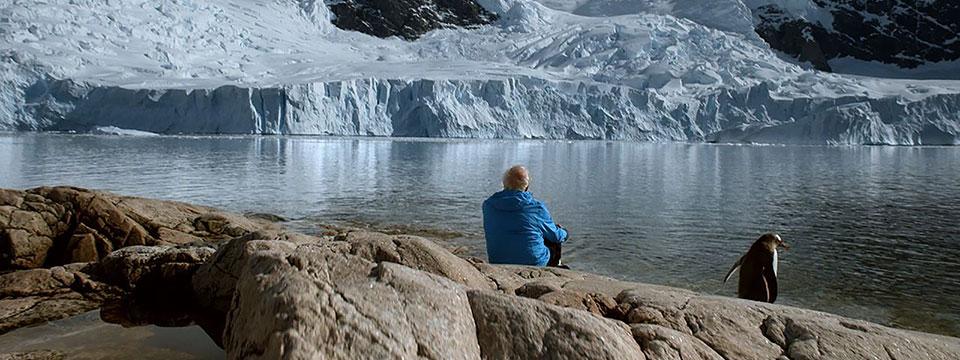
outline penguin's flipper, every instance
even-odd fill
[[[777,297],[778,291],[778,285],[777,278],[775,270],[772,266],[764,266],[762,274],[766,284],[769,303],[774,303]]]
[[[728,272],[723,280],[724,284],[741,265],[743,260],[744,255],[739,258]]]

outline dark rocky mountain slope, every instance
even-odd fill
[[[832,15],[832,19],[804,19],[792,14],[778,5],[768,4],[753,8],[754,16],[758,23],[755,31],[774,48],[803,62],[809,62],[817,69],[831,71],[828,60],[845,57],[897,65],[902,68],[914,68],[923,64],[960,59],[960,1],[952,0],[812,0],[814,4]]]
[[[496,15],[484,9],[473,0],[343,0],[326,3],[335,15],[333,24],[341,29],[357,31],[379,37],[398,36],[411,41],[432,30],[448,27],[462,27],[488,24],[497,19]]]

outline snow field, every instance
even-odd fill
[[[752,31],[748,8],[739,0],[725,0],[711,6],[695,0],[667,2],[570,1],[480,0],[480,4],[501,15],[501,20],[489,27],[437,30],[414,42],[377,38],[333,28],[323,2],[303,0],[244,1],[170,1],[166,2],[86,0],[39,1],[0,1],[0,130],[86,130],[108,126],[159,133],[299,134],[508,138],[549,138],[833,144],[957,144],[960,131],[960,82],[896,80],[826,74],[803,69],[779,58]]]

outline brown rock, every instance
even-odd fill
[[[116,288],[95,281],[95,264],[73,264],[69,266],[46,269],[36,269],[22,270],[0,275],[0,333],[24,326],[74,315],[94,309],[102,300],[117,295]]]
[[[476,332],[466,295],[461,287],[446,279],[397,265],[385,263],[378,266],[362,258],[317,247],[307,247],[293,252],[265,251],[254,254],[238,283],[235,305],[230,314],[225,334],[225,347],[229,358],[343,359],[374,358],[480,359],[480,352],[476,338]]]
[[[45,201],[45,198],[36,194],[31,193],[27,193],[23,195],[23,200],[26,202],[30,202],[41,203]]]
[[[91,198],[88,204],[78,216],[80,222],[109,238],[115,247],[139,245],[151,245],[156,243],[156,239],[140,224],[124,214],[115,204],[120,201],[119,197],[108,193],[98,193]]]
[[[78,293],[70,292],[53,296],[37,296],[9,299],[0,299],[0,334],[25,326],[72,316],[96,309],[99,305],[99,301],[90,300]]]
[[[625,289],[631,288],[634,284],[614,280],[606,277],[575,271],[563,269],[513,265],[495,265],[484,263],[474,263],[474,267],[496,284],[497,289],[506,293],[516,293],[520,288],[529,283],[536,283],[547,286],[588,293],[596,293],[605,295],[612,298],[616,296]]]
[[[244,268],[250,256],[258,251],[293,251],[298,244],[313,243],[320,240],[315,238],[300,234],[266,230],[252,233],[233,239],[218,250],[214,256],[198,268],[193,278],[192,283],[194,291],[198,295],[197,302],[202,307],[226,316],[236,287],[236,282]]]
[[[52,233],[41,215],[36,212],[20,210],[16,210],[11,214],[8,227],[15,229],[22,229],[35,234],[50,237]]]
[[[644,354],[633,338],[629,328],[625,324],[581,311],[552,306],[536,300],[470,289],[468,296],[477,328],[477,334],[482,354],[485,359],[645,359]]]
[[[266,221],[273,223],[290,221],[289,219],[279,215],[268,213],[247,213],[243,214],[248,218],[254,219],[258,219]]]
[[[45,263],[49,249],[52,247],[53,243],[49,238],[33,235],[26,230],[18,229],[0,229],[0,269],[26,269],[40,267]]]
[[[114,249],[139,245],[180,245],[208,241],[217,241],[262,229],[278,229],[278,227],[264,220],[246,218],[239,215],[182,203],[119,196],[106,192],[70,187],[40,187],[26,191],[0,190],[0,270],[31,268],[68,263],[72,261],[88,261],[102,258]],[[52,249],[56,249],[56,253],[48,253]],[[63,245],[54,243],[63,240]]]
[[[601,295],[612,299],[616,297],[625,290],[629,289],[636,288],[637,284],[612,279],[592,274],[587,274],[581,278],[577,278],[563,282],[563,289],[568,290]]]
[[[237,214],[217,211],[202,214],[193,221],[195,228],[200,231],[204,231],[211,234],[226,237],[238,237],[262,229],[278,229],[275,225],[263,220],[256,221]]]
[[[637,289],[625,291],[617,300],[633,307],[628,314],[628,321],[640,321],[692,335],[723,358],[752,359],[770,359],[785,356],[791,359],[835,358],[840,359],[911,358],[936,359],[950,359],[960,352],[960,339],[893,329],[878,325],[814,311],[737,299],[699,295],[688,291],[638,284]]]
[[[348,234],[342,241],[350,244],[350,253],[354,254],[375,262],[386,261],[403,264],[409,267],[442,276],[472,288],[484,288],[491,289],[495,286],[491,281],[477,270],[473,265],[433,242],[420,237],[401,235],[387,235],[382,233],[355,231]]]
[[[70,283],[64,283],[56,278],[49,269],[32,269],[28,270],[23,270],[0,275],[0,298],[52,295],[59,292],[69,291]]]
[[[134,197],[122,197],[116,206],[136,222],[153,229],[164,227],[176,229],[188,233],[194,231],[193,222],[196,217],[203,213],[214,210],[210,208],[177,202],[138,198]]]
[[[725,359],[697,338],[685,333],[657,325],[647,324],[634,324],[630,327],[636,340],[641,346],[648,359],[669,359],[673,360],[694,359],[724,360]]]
[[[155,240],[142,226],[138,225],[132,225],[127,228],[127,232],[118,242],[118,238],[114,238],[113,244],[115,248],[120,248],[130,246],[146,245],[146,244],[155,242]]]
[[[41,196],[51,200],[57,203],[62,203],[71,207],[75,210],[84,206],[93,198],[93,192],[89,190],[74,187],[62,186],[57,187],[41,187],[28,190],[27,192]]]
[[[165,246],[130,246],[113,252],[102,260],[102,265],[108,280],[113,283],[141,294],[166,295],[182,298],[192,296],[192,276],[198,267],[213,256],[215,249],[208,247],[195,247],[177,248]]]
[[[561,285],[555,282],[539,281],[534,281],[524,284],[515,290],[516,295],[535,299],[540,297],[545,294],[561,290]]]
[[[52,350],[34,350],[34,351],[10,353],[0,353],[0,360],[60,360],[64,359],[65,355],[63,352]]]
[[[7,206],[11,206],[15,208],[19,208],[22,203],[25,192],[16,190],[0,189],[0,205]]]
[[[590,294],[577,291],[564,289],[542,295],[537,299],[546,303],[590,312],[601,316],[610,317],[609,313],[618,306],[614,299],[601,294],[590,293]]]
[[[72,289],[76,285],[78,280],[77,275],[62,266],[49,268],[50,276],[64,286]],[[28,271],[45,270],[47,269],[32,269],[23,271]]]
[[[129,289],[133,289],[136,285],[143,274],[150,271],[147,266],[156,255],[171,248],[165,247],[130,246],[115,251],[103,259],[102,262],[108,281],[124,288]]]
[[[42,296],[25,296],[27,297],[0,298],[0,334],[23,325],[29,324],[18,319],[18,316],[26,312],[44,299]]]
[[[97,249],[97,241],[93,234],[76,234],[71,237],[67,245],[67,259],[66,263],[99,261],[99,255]]]
[[[630,309],[627,314],[629,320],[632,314],[634,320],[642,319],[650,322],[646,322],[689,333],[688,325],[683,311],[690,301],[699,294],[681,289],[643,284],[637,284],[633,289],[627,290],[617,296],[616,301],[621,304],[627,304]],[[643,315],[634,310],[639,308]]]
[[[9,223],[13,213],[19,209],[17,207],[6,205],[0,205],[0,228],[4,228],[9,227]],[[0,188],[0,192],[4,191]]]
[[[183,232],[177,230],[164,227],[160,227],[158,231],[159,240],[164,243],[175,245],[181,245],[204,242],[202,238]]]
[[[638,306],[629,310],[627,314],[627,322],[634,324],[666,324],[666,322],[663,313],[655,308],[644,306]]]

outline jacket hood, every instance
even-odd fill
[[[533,198],[531,192],[510,190],[504,190],[494,194],[485,201],[497,210],[510,212],[519,211],[523,209],[528,204],[533,203]]]

